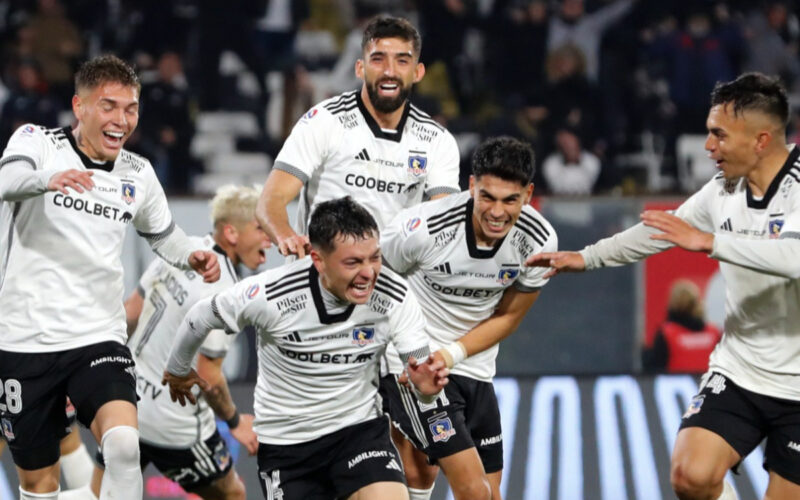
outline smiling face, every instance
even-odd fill
[[[477,244],[484,246],[492,246],[499,240],[506,236],[518,219],[523,207],[529,203],[533,190],[533,183],[525,185],[515,181],[508,181],[489,174],[477,177],[470,176],[470,190],[474,203],[472,218]]]
[[[760,159],[759,152],[763,149],[762,145],[764,130],[769,128],[769,118],[765,115],[756,111],[745,111],[735,116],[732,102],[713,106],[710,111],[706,123],[708,131],[705,148],[709,153],[709,157],[716,162],[716,167],[721,170],[726,179],[733,179],[746,176],[757,167]]]
[[[381,269],[381,255],[378,240],[375,235],[364,238],[356,238],[352,236],[343,237],[339,234],[334,240],[334,248],[330,251],[313,249],[311,253],[312,259],[319,273],[324,287],[338,298],[354,304],[363,304],[367,302],[372,292]]]
[[[72,101],[73,111],[79,123],[75,131],[79,149],[91,159],[102,161],[114,161],[125,143],[137,126],[139,118],[139,92],[137,87],[109,81],[92,88],[79,89]]]
[[[414,54],[412,41],[407,41],[400,38],[382,38],[372,40],[364,50],[363,57],[356,62],[356,75],[363,80],[370,102],[377,111],[383,113],[390,113],[400,108],[409,96],[413,84],[419,82],[424,75],[424,66],[418,62],[418,54]]]

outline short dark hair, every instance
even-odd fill
[[[534,152],[529,144],[508,136],[502,136],[487,139],[476,148],[472,160],[472,173],[474,177],[479,178],[484,175],[492,175],[507,181],[517,182],[525,186],[531,182],[535,170],[534,157]]]
[[[754,110],[776,117],[784,127],[788,122],[789,116],[789,107],[786,89],[777,77],[772,77],[756,72],[744,73],[732,82],[717,82],[711,94],[711,106],[721,105],[732,103],[735,116],[747,111]]]
[[[377,223],[371,214],[362,206],[353,200],[350,196],[327,201],[319,204],[313,212],[310,219],[308,231],[310,243],[313,247],[326,252],[334,251],[336,237],[352,237],[357,240],[373,237],[378,238],[379,234]]]
[[[422,44],[421,37],[418,31],[408,20],[399,17],[385,16],[376,16],[370,20],[364,31],[361,47],[363,52],[372,40],[388,38],[398,38],[412,42],[413,52],[415,56],[419,56]]]
[[[75,76],[75,90],[77,94],[82,89],[93,89],[105,83],[111,82],[118,83],[127,86],[135,87],[139,92],[141,89],[141,84],[138,76],[132,66],[116,56],[108,54],[96,57],[83,63],[80,67]]]

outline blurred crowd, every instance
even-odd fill
[[[745,70],[780,75],[793,97],[800,95],[800,24],[795,0],[674,0],[667,2],[625,0],[189,0],[0,0],[0,39],[2,43],[0,141],[3,145],[19,123],[31,122],[54,127],[68,123],[74,70],[83,59],[109,51],[135,63],[143,78],[141,123],[128,147],[150,158],[169,194],[192,193],[192,180],[205,166],[190,152],[199,114],[224,110],[251,112],[259,129],[256,137],[237,145],[274,156],[301,112],[323,98],[358,87],[352,68],[360,53],[361,26],[376,13],[406,16],[421,30],[426,75],[411,99],[456,134],[465,166],[472,146],[488,135],[509,134],[531,142],[538,157],[537,192],[568,195],[607,193],[677,192],[681,187],[676,142],[683,134],[704,134],[709,95],[716,81],[730,80]],[[226,59],[237,62],[238,73],[224,70]],[[796,136],[800,117],[795,112],[790,130]]]

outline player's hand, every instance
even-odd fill
[[[181,377],[170,373],[165,370],[162,379],[162,385],[169,385],[170,395],[173,402],[179,402],[180,406],[185,406],[187,398],[192,405],[197,403],[196,398],[191,390],[194,385],[198,385],[204,392],[210,390],[210,385],[207,381],[200,377],[198,373],[192,369],[186,376]]]
[[[544,275],[544,278],[550,278],[560,273],[567,272],[581,272],[585,271],[585,262],[580,253],[568,251],[561,251],[557,252],[548,252],[531,255],[524,264],[529,267],[549,267],[552,269]]]
[[[441,390],[449,381],[448,377],[450,372],[443,361],[430,356],[423,362],[418,362],[412,355],[409,360],[406,370],[410,380],[419,392],[425,395],[433,395],[438,394]]]
[[[447,362],[442,353],[440,349],[430,354],[430,356],[434,361],[438,361],[442,363],[442,366],[447,367]],[[409,388],[410,385],[409,380],[408,371],[404,369],[402,373],[398,377],[397,382]]]
[[[253,422],[254,416],[251,414],[240,414],[239,424],[234,429],[230,429],[231,435],[241,444],[247,449],[249,455],[251,456],[255,455],[258,449],[258,441],[256,433],[253,430]]]
[[[311,246],[308,237],[295,234],[285,237],[278,237],[277,246],[282,256],[297,255],[298,259],[304,258],[311,250]]]
[[[95,173],[92,171],[84,171],[76,169],[71,169],[56,173],[48,180],[47,187],[47,191],[59,191],[64,194],[68,194],[68,187],[79,193],[91,190],[95,185],[91,178]]]
[[[189,258],[189,265],[197,272],[203,276],[204,282],[210,283],[215,282],[220,278],[220,266],[215,252],[198,250],[192,253]]]
[[[650,235],[650,239],[668,241],[686,250],[709,253],[713,250],[713,244],[714,238],[713,234],[701,231],[679,217],[663,211],[655,210],[646,210],[641,215],[641,219],[645,225],[662,231],[662,233]]]

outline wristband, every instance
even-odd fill
[[[237,409],[235,412],[233,416],[225,421],[228,427],[232,430],[236,428],[239,424],[240,420],[240,415]]]
[[[460,341],[455,341],[441,349],[444,356],[448,364],[447,368],[451,368],[460,362],[464,360],[467,356],[466,348],[464,346]]]

